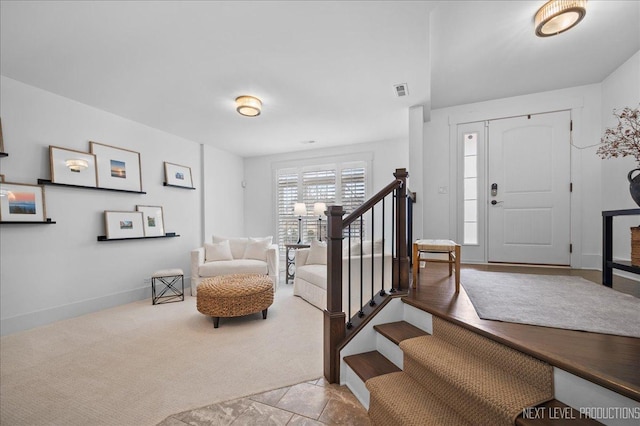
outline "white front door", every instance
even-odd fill
[[[564,111],[489,121],[488,130],[487,214],[488,262],[564,265],[570,265],[570,112]]]

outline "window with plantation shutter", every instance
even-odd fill
[[[284,247],[283,244],[297,241],[298,223],[297,217],[293,214],[294,205],[298,200],[298,171],[284,170],[277,174],[277,198],[278,235],[278,239],[281,249]]]
[[[365,171],[364,167],[350,167],[341,169],[341,199],[343,208],[347,215],[364,203],[366,199],[365,188]],[[361,226],[364,228],[364,222],[361,225],[361,218],[352,223],[351,228],[351,238],[359,237]],[[345,236],[348,236],[349,229],[345,229]]]
[[[322,202],[328,205],[336,204],[336,170],[335,166],[331,168],[327,165],[326,168],[318,170],[310,170],[302,172],[302,202],[306,204],[307,215],[303,220],[303,241],[310,241],[316,239],[322,239],[326,234],[326,217],[322,215],[323,220],[318,221],[319,216],[314,213],[314,204],[318,202]]]
[[[318,216],[314,212],[314,204],[320,202],[328,205],[342,205],[347,214],[351,212],[366,200],[366,162],[362,161],[339,163],[280,169],[276,171],[277,201],[278,243],[283,251],[285,244],[298,242],[298,218],[293,211],[295,203],[301,202],[306,204],[307,215],[302,218],[302,242],[308,242],[315,239],[326,239],[326,217],[322,214],[320,222]],[[358,221],[352,225],[351,238],[359,236],[360,225]]]

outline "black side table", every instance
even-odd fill
[[[289,285],[289,281],[294,279],[295,273],[295,250],[302,248],[308,248],[311,246],[308,244],[300,244],[296,243],[294,244],[285,244],[286,266],[286,278],[285,283]]]

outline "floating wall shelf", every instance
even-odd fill
[[[142,194],[146,194],[146,192],[142,191],[125,190],[119,189],[108,188],[94,187],[77,185],[67,184],[55,183],[50,180],[38,179],[38,184],[43,185],[48,185],[65,187],[80,188],[94,190],[112,191],[119,192],[129,193]]]
[[[57,223],[49,218],[48,217],[46,221],[0,221],[0,224],[53,224]]]
[[[114,241],[133,240],[148,239],[167,238],[171,238],[180,237],[180,235],[169,233],[166,234],[162,236],[160,236],[140,237],[130,238],[115,238],[109,239],[105,236],[104,235],[100,236],[97,237],[97,241],[101,242],[108,241]]]
[[[162,184],[165,186],[178,188],[191,190],[195,190],[197,188],[193,187],[188,187],[177,185],[169,184],[165,182]]]

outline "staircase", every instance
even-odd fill
[[[375,334],[375,349],[363,347],[363,342],[353,341],[353,347],[346,346],[342,350],[344,381],[367,409],[372,423],[382,425],[489,425],[538,424],[522,416],[524,409],[547,403],[546,407],[564,406],[553,398],[553,369],[550,365],[435,316],[430,315],[404,303],[398,298],[379,313],[382,317],[379,322],[374,318],[371,325],[360,333]],[[383,322],[394,317],[404,318],[399,321]],[[388,308],[392,315],[384,315]]]

